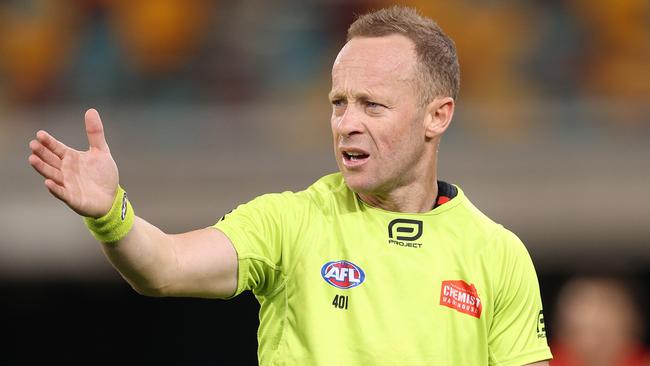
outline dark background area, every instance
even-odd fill
[[[188,298],[152,298],[139,295],[124,282],[43,281],[23,283],[7,282],[1,284],[0,321],[5,338],[2,347],[3,363],[12,365],[42,363],[110,365],[121,364],[233,364],[256,365],[258,312],[259,304],[249,291],[229,301]],[[555,302],[558,291],[573,274],[565,272],[541,272],[539,276],[545,311],[548,340],[553,341]],[[626,274],[637,282],[631,286],[639,291],[635,294],[640,304],[647,303],[647,284],[650,279],[650,272],[634,272]],[[646,334],[645,343],[650,345]]]
[[[257,312],[259,306],[252,294],[248,293],[230,301],[223,301],[189,298],[155,298],[140,296],[125,283],[110,283],[58,281],[40,281],[32,283],[3,283],[0,287],[3,299],[0,303],[2,329],[5,337],[2,347],[2,363],[14,365],[37,364],[76,364],[99,365],[134,364],[232,364],[253,365],[257,363]]]

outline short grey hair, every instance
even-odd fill
[[[454,43],[432,19],[422,16],[413,8],[401,6],[394,6],[365,14],[359,17],[350,25],[347,34],[348,41],[355,37],[380,37],[395,34],[400,34],[405,36],[413,42],[418,60],[417,76],[421,89],[420,93],[423,104],[427,104],[436,97],[450,97],[456,99],[459,93],[460,81],[459,63]]]

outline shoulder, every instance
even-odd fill
[[[337,196],[344,196],[349,194],[349,190],[343,178],[341,173],[335,173],[324,176],[319,179],[306,189],[297,193],[297,195],[310,199],[318,203],[323,203]]]
[[[348,187],[345,182],[341,173],[334,173],[322,177],[306,189],[295,194],[297,200],[299,200],[304,204],[310,205],[317,210],[326,213],[331,211],[336,207],[342,208],[349,207],[353,209],[357,207],[356,196]]]
[[[459,186],[455,185],[458,190],[458,194],[456,198],[458,203],[451,212],[461,229],[465,231],[471,231],[479,234],[484,237],[491,238],[498,234],[503,229],[502,225],[494,221],[473,204],[464,192]],[[454,201],[453,199],[450,203]]]
[[[335,173],[324,176],[305,189],[300,191],[288,191],[262,194],[248,202],[237,207],[237,210],[247,209],[256,211],[261,213],[266,212],[281,214],[282,213],[298,213],[304,210],[314,208],[321,210],[331,206],[332,202],[344,200],[351,195],[340,173]]]
[[[489,217],[474,205],[467,197],[461,189],[457,186],[461,200],[455,213],[458,218],[458,221],[463,231],[473,231],[482,236],[487,244],[485,248],[492,252],[497,252],[494,254],[502,254],[507,253],[520,255],[526,253],[526,248],[518,236],[512,231],[500,223],[495,221]]]

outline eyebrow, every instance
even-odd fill
[[[331,101],[342,99],[344,96],[344,94],[342,92],[338,91],[333,91],[332,89],[328,95],[328,99]]]
[[[347,97],[344,92],[338,91],[333,91],[328,94],[328,98],[330,101],[342,99],[346,99]],[[364,92],[360,92],[353,95],[353,98],[356,99],[363,101],[374,99],[369,93]]]

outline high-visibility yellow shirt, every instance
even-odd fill
[[[504,227],[492,221],[471,204],[460,188],[454,198],[428,212],[413,214],[386,211],[366,204],[346,186],[341,173],[324,176],[304,191],[266,194],[240,206],[220,220],[215,226],[230,238],[238,255],[238,283],[235,295],[251,289],[260,303],[260,322],[258,336],[258,356],[260,365],[443,365],[447,366],[496,365],[522,365],[552,358],[546,339],[538,280],[530,256],[521,241]]]

